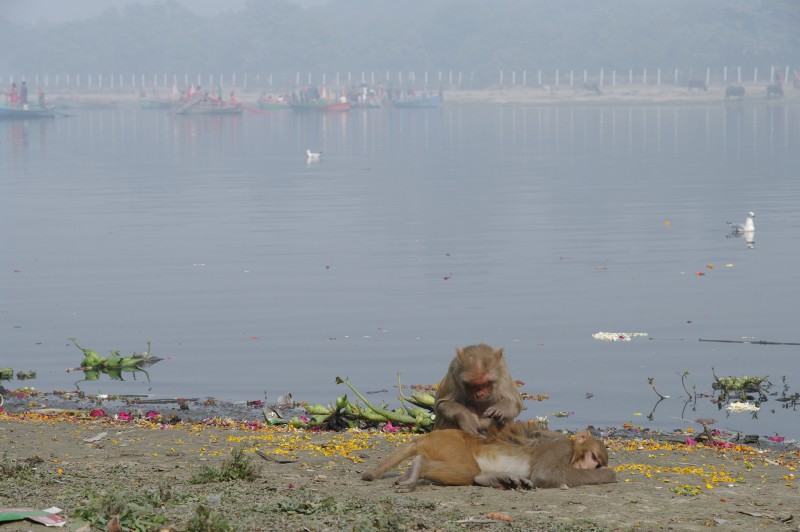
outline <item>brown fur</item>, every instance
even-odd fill
[[[511,376],[502,348],[495,349],[485,343],[456,349],[456,355],[452,360],[447,373],[440,383],[436,393],[434,430],[445,429],[458,429],[474,434],[485,432],[492,427],[500,427],[514,420],[523,408],[521,396]]]
[[[452,429],[434,431],[402,446],[373,469],[361,475],[364,480],[376,480],[407,459],[413,458],[412,465],[406,476],[397,481],[397,491],[412,491],[421,478],[445,485],[478,485],[496,487],[554,488],[564,485],[571,487],[585,485],[611,483],[616,481],[615,471],[609,468],[606,448],[587,431],[578,432],[571,440],[560,434],[515,424],[487,438]]]

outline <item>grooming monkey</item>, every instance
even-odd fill
[[[438,386],[434,408],[435,417],[433,430],[446,429],[459,429],[472,434],[484,433],[493,428],[498,428],[514,420],[523,408],[522,399],[516,385],[511,376],[502,348],[496,349],[484,344],[456,348],[456,356],[452,359],[447,373]]]

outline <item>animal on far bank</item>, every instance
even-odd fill
[[[583,88],[585,91],[592,92],[598,95],[602,95],[603,93],[599,86],[596,82],[590,82],[588,81],[583,83]]]
[[[744,86],[726,86],[725,97],[726,99],[731,98],[735,98],[742,99],[746,92]]]
[[[704,80],[693,79],[688,81],[688,89],[690,92],[695,89],[706,91],[708,90],[707,86]]]
[[[781,84],[771,84],[767,86],[767,98],[773,98],[771,97],[779,98],[784,96],[784,92]]]

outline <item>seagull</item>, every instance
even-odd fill
[[[750,211],[748,214],[744,223],[745,224],[731,224],[731,233],[735,234],[754,233],[755,229],[753,220],[755,216],[754,212]]]
[[[321,156],[322,152],[313,152],[309,149],[306,150],[307,159],[310,161],[315,160],[319,160]]]

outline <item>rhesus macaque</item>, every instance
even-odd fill
[[[434,429],[459,429],[472,434],[485,432],[492,427],[500,427],[514,420],[523,408],[522,398],[511,376],[502,348],[496,349],[484,344],[456,348],[456,355],[451,362],[447,373],[438,386],[434,409],[435,416]]]
[[[610,483],[617,481],[615,471],[608,467],[608,456],[604,445],[587,431],[578,432],[572,440],[558,433],[522,429],[513,433],[504,429],[489,437],[483,437],[452,429],[432,432],[400,447],[376,467],[362,475],[363,480],[376,480],[408,458],[413,458],[411,467],[405,476],[396,482],[396,490],[402,492],[412,491],[421,478],[445,485],[477,485],[495,487],[551,488]]]

